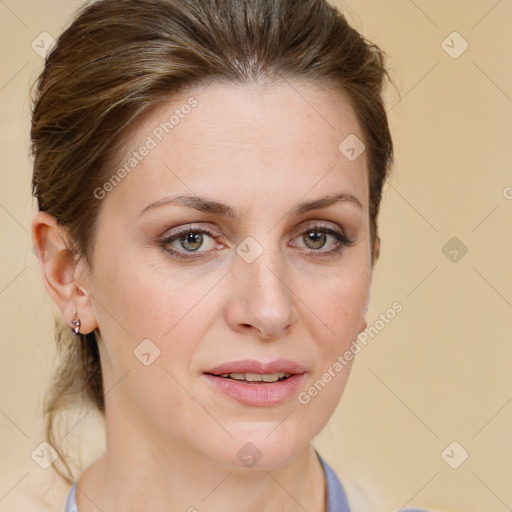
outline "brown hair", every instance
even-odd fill
[[[381,94],[387,74],[383,52],[352,28],[342,14],[324,0],[99,0],[82,8],[49,54],[36,86],[32,117],[31,138],[34,161],[32,189],[40,210],[53,215],[69,235],[71,252],[90,264],[96,223],[100,204],[92,192],[104,183],[112,161],[118,158],[128,129],[178,91],[209,80],[236,83],[256,81],[267,83],[285,78],[320,82],[348,94],[364,134],[368,166],[372,266],[378,255],[377,217],[383,187],[393,156],[392,141]],[[46,437],[60,454],[54,434],[56,416],[61,409],[82,399],[104,413],[104,399],[101,368],[95,332],[80,335],[80,342],[58,319],[56,340],[63,357],[45,400]],[[60,456],[67,473],[55,468],[64,479],[71,483],[73,476],[65,459]]]

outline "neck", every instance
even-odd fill
[[[309,444],[287,463],[277,468],[264,469],[227,467],[181,443],[172,443],[169,439],[159,440],[157,436],[137,436],[134,429],[123,434],[118,431],[113,435],[107,430],[106,451],[86,469],[78,481],[76,497],[79,512],[96,512],[100,510],[115,510],[121,512],[134,512],[141,509],[165,512],[205,512],[222,510],[226,512],[239,512],[241,502],[245,512],[290,512],[300,510],[311,512],[326,512],[326,493],[324,472],[313,446]]]

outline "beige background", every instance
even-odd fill
[[[404,309],[359,354],[343,400],[323,433],[315,440],[318,449],[344,479],[355,504],[365,493],[375,505],[358,505],[357,510],[390,510],[412,505],[443,511],[503,511],[512,509],[511,250],[512,169],[511,160],[512,89],[511,85],[512,1],[353,0],[341,4],[356,27],[386,50],[401,98],[393,88],[387,92],[389,114],[396,146],[396,166],[385,190],[380,224],[383,248],[375,273],[368,322],[370,326],[397,300]],[[41,402],[54,361],[53,314],[56,309],[44,291],[28,230],[34,207],[30,193],[30,163],[28,157],[29,89],[44,61],[30,46],[43,30],[57,37],[80,0],[0,0],[0,35],[1,174],[0,203],[1,243],[0,300],[1,322],[0,413],[1,447],[0,510],[37,510],[24,504],[30,492],[44,492],[54,511],[63,511],[65,487],[46,483],[52,474],[33,463],[30,453],[41,441]],[[82,435],[83,464],[87,464],[100,452],[103,440],[100,426],[91,412],[67,437],[76,444]],[[457,441],[470,456],[458,469],[452,469],[440,455],[451,442]],[[470,46],[456,60],[443,51],[442,41],[456,30]],[[441,249],[454,236],[469,249],[457,262],[451,262]],[[461,49],[462,40],[452,36],[446,41],[452,52]],[[456,448],[447,460],[458,461],[461,448]]]

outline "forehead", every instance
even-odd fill
[[[167,102],[160,105],[125,137],[125,150],[113,171],[124,165],[127,175],[110,194],[109,203],[123,202],[125,206],[142,209],[145,203],[157,200],[167,193],[180,193],[206,195],[214,188],[217,195],[234,193],[242,200],[257,199],[263,193],[269,198],[278,195],[284,198],[295,195],[297,200],[314,187],[317,194],[336,191],[343,185],[345,190],[359,195],[362,203],[367,203],[366,155],[364,151],[356,160],[348,159],[340,149],[340,144],[354,136],[363,142],[364,136],[348,97],[344,93],[323,87],[316,83],[286,81],[269,86],[254,84],[212,84],[206,88],[196,87],[180,93]]]

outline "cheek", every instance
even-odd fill
[[[147,263],[126,257],[118,265],[110,264],[104,267],[101,277],[108,285],[101,290],[101,304],[98,308],[100,329],[106,342],[105,347],[107,357],[103,358],[110,367],[104,375],[112,381],[106,386],[111,387],[127,373],[127,378],[123,385],[124,401],[136,403],[137,410],[143,410],[163,431],[176,423],[177,415],[184,418],[194,413],[194,404],[180,383],[187,383],[186,372],[198,341],[202,338],[208,321],[207,312],[201,299],[214,282],[211,276],[202,280],[184,278],[168,272],[165,276],[161,270]],[[203,315],[198,314],[200,304]]]
[[[178,268],[172,269],[159,258],[152,257],[153,262],[139,250],[131,256],[126,256],[117,264],[108,263],[99,278],[100,282],[108,283],[101,294],[116,320],[121,324],[134,340],[153,337],[163,343],[178,335],[187,326],[190,339],[194,334],[193,330],[201,328],[196,317],[194,324],[190,320],[196,312],[197,306],[201,304],[207,291],[214,286],[218,278],[211,273],[195,276]],[[112,318],[104,318],[108,322],[112,322]]]
[[[363,320],[365,307],[369,291],[370,280],[368,272],[363,269],[351,269],[349,273],[345,268],[343,272],[324,282],[314,294],[309,293],[308,302],[313,305],[312,309],[321,321],[320,327],[326,335],[328,342],[324,345],[331,351],[338,351],[354,340]]]
[[[357,345],[357,336],[362,325],[365,307],[368,295],[369,280],[365,272],[343,276],[330,281],[323,291],[309,298],[315,314],[310,313],[310,326],[316,326],[312,336],[315,341],[318,359],[311,377],[297,398],[303,412],[312,422],[312,428],[316,431],[320,431],[336,408],[344,391],[356,356],[351,351],[351,346]]]

